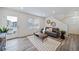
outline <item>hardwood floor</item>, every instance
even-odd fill
[[[8,40],[6,43],[6,51],[37,51],[37,50],[30,41],[26,38],[15,38],[17,39]]]
[[[26,38],[15,38],[17,39],[8,40],[6,44],[6,51],[38,51],[32,43]],[[70,34],[69,37],[64,40],[56,40],[61,42],[60,46],[55,50],[58,51],[79,51],[79,35]]]
[[[70,33],[69,37],[62,41],[61,45],[57,48],[57,51],[79,51],[79,35],[71,34]]]

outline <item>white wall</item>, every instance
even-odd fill
[[[62,22],[52,17],[50,17],[46,18],[45,25],[46,23],[47,25],[45,26],[49,26],[46,22],[48,19],[49,19],[57,24],[56,25],[55,27],[61,29],[59,30],[63,30],[67,32],[68,34],[68,26]],[[51,27],[52,26],[50,26],[50,27]]]
[[[3,22],[2,21],[2,8],[0,8],[0,24],[1,26]]]
[[[69,33],[74,34],[79,34],[79,16],[73,16],[69,17],[61,21],[68,25],[69,29]]]
[[[18,21],[17,25],[18,23],[18,28],[16,33],[11,35],[12,36],[8,36],[10,37],[14,36],[13,37],[17,36],[15,37],[23,36],[31,34],[35,31],[37,30],[31,30],[31,32],[28,28],[27,24],[27,20],[31,17],[35,19],[39,19],[40,21],[40,26],[43,27],[44,27],[44,18],[36,16],[29,14],[24,13],[13,10],[12,10],[5,8],[0,8],[0,16],[1,20],[0,18],[0,24],[1,24],[6,26],[7,22],[6,23],[7,17],[8,16],[14,16],[18,17]],[[2,22],[1,23],[1,21],[2,21]]]

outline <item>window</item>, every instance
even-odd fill
[[[7,27],[9,28],[9,32],[12,33],[16,32],[17,28],[17,17],[11,16],[7,16]]]

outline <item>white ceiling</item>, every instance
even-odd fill
[[[73,11],[79,11],[79,7],[7,7],[21,12],[23,12],[35,15],[43,17],[48,17],[52,16],[57,19],[61,19],[65,16],[71,13],[73,13]]]

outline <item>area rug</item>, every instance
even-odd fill
[[[39,51],[56,51],[57,47],[62,43],[58,41],[56,41],[56,40],[49,37],[45,39],[47,40],[43,41],[39,38],[33,35],[31,36],[26,37],[30,40],[30,41],[38,50]]]

